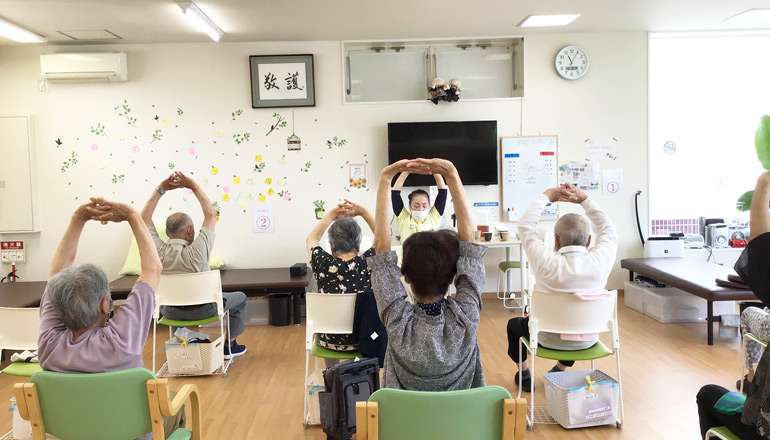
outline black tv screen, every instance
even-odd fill
[[[452,161],[465,185],[489,185],[498,183],[497,147],[497,121],[469,121],[465,122],[408,122],[388,124],[388,162],[392,163],[401,159],[428,158],[442,158]],[[406,181],[404,186],[427,186],[436,185],[433,176],[419,175],[410,175]]]

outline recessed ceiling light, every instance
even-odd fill
[[[0,19],[0,36],[19,42],[26,43],[31,43],[46,42],[46,39],[36,34],[19,27],[4,20]]]
[[[531,15],[524,20],[518,27],[532,27],[555,26],[561,26],[569,24],[579,17],[581,14],[564,14],[560,15]]]
[[[770,22],[770,9],[751,9],[734,16],[727,19],[724,21],[743,22]]]

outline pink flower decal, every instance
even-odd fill
[[[187,191],[187,192],[189,195],[193,195],[194,194],[193,190],[188,188]]]
[[[228,193],[230,192],[230,186],[228,185],[226,185],[222,187],[223,192]]]
[[[187,150],[188,154],[194,155],[196,151],[194,147],[191,147]]]
[[[98,149],[98,145],[94,143],[94,145],[93,143],[90,147],[90,149],[93,151],[97,151]]]
[[[134,153],[138,153],[140,149],[138,145],[135,145],[131,147],[131,149]]]

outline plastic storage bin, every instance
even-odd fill
[[[568,371],[549,373],[544,373],[546,402],[549,414],[563,427],[568,429],[611,424],[617,423],[617,414],[619,403],[619,384],[615,379],[600,370],[568,370]],[[609,381],[611,388],[610,408],[599,413],[604,415],[582,423],[570,423],[569,392],[578,392],[577,388],[587,385],[586,376],[599,386],[599,382]]]
[[[624,284],[624,302],[625,306],[644,314],[644,301],[645,293],[644,288],[633,282],[626,281]]]
[[[707,300],[688,293],[676,288],[667,287],[665,288],[645,289],[644,313],[662,323],[693,322],[702,322],[706,320],[707,314]],[[714,316],[735,314],[735,301],[719,301],[714,303],[713,310]]]
[[[707,300],[673,287],[667,287],[655,288],[633,282],[625,281],[624,286],[624,302],[626,306],[651,317],[662,323],[695,322],[705,322],[707,314]],[[735,314],[735,301],[719,301],[714,303],[714,316]]]
[[[246,304],[246,313],[247,317],[245,321],[246,325],[268,325],[269,309],[269,301],[267,297],[248,297]]]
[[[213,342],[209,343],[195,343],[184,345],[178,338],[174,337],[167,341],[164,349],[166,353],[169,373],[173,374],[188,375],[207,375],[212,374],[222,367],[224,360],[224,336],[217,333],[209,335]]]

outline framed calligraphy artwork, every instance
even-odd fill
[[[315,106],[314,70],[312,53],[303,55],[276,55],[250,56],[250,67],[252,98],[252,108],[299,107]]]

